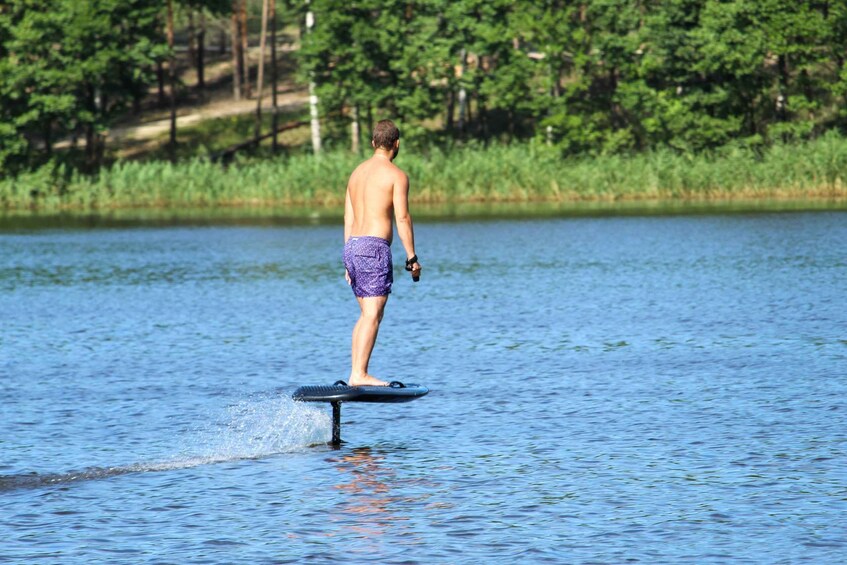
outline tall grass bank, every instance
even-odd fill
[[[802,145],[778,145],[759,152],[741,147],[707,155],[683,155],[668,150],[629,156],[605,156],[564,159],[555,151],[538,144],[459,148],[450,151],[434,148],[418,151],[402,151],[396,162],[410,174],[412,202],[422,203],[667,200],[786,198],[846,198],[847,139],[832,134]],[[361,158],[343,151],[318,156],[304,155],[238,162],[225,166],[200,159],[173,164],[168,162],[121,162],[90,176],[51,167],[0,181],[0,208],[10,211],[19,210],[53,211],[74,210],[86,211],[128,208],[175,208],[225,206],[260,207],[288,205],[337,206],[343,204],[346,179]]]

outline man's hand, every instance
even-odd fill
[[[352,283],[348,270],[345,267],[345,279],[348,285],[351,285]]]
[[[411,272],[411,275],[414,282],[418,282],[422,268],[418,261],[417,255],[416,255],[406,260],[405,265],[405,269]]]

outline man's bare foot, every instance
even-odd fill
[[[351,376],[349,380],[349,386],[386,386],[389,384],[386,382],[378,379],[370,375],[363,375],[365,376],[355,377]]]

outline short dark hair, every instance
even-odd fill
[[[396,142],[400,137],[400,131],[391,120],[381,120],[375,125],[373,132],[373,140],[375,148],[381,148],[390,150],[393,149]]]

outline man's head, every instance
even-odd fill
[[[391,120],[381,120],[375,126],[373,132],[372,144],[375,149],[382,149],[391,152],[393,160],[399,151],[399,147],[400,131]]]

